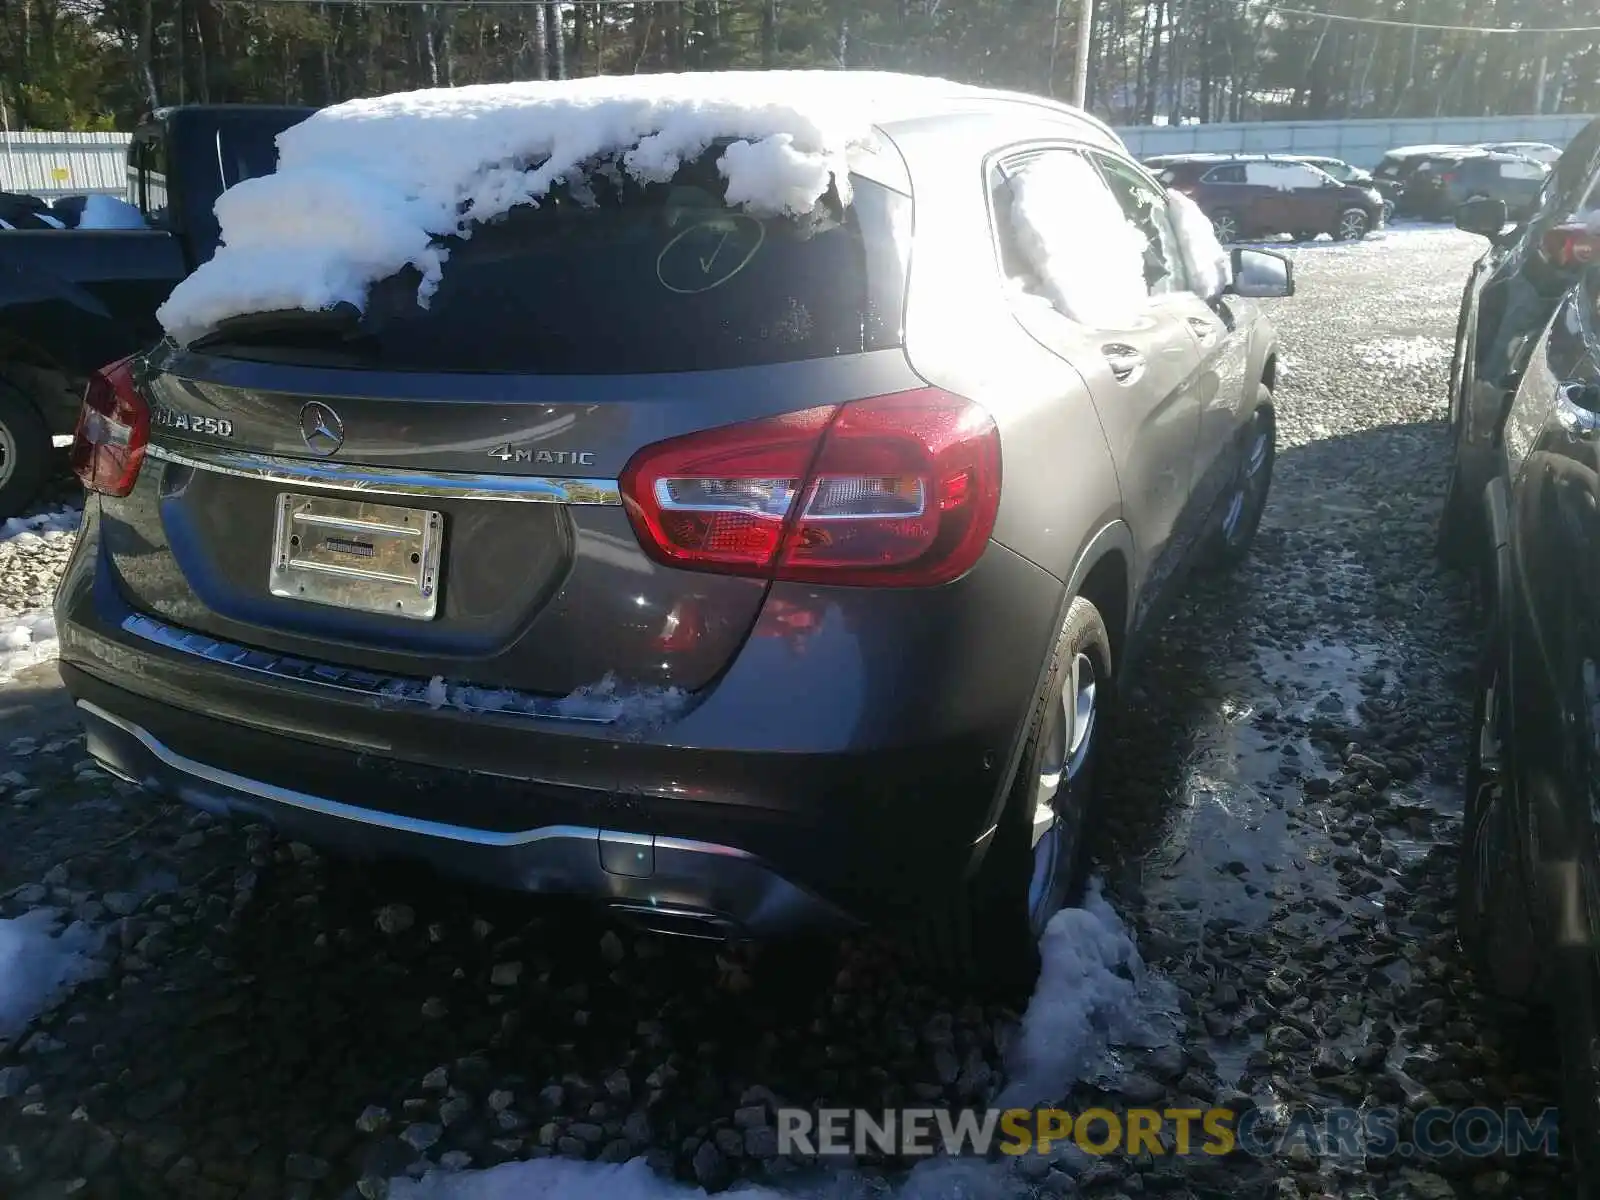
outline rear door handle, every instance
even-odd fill
[[[1191,316],[1186,319],[1191,327],[1202,342],[1208,342],[1216,336],[1216,327],[1214,322],[1209,319]]]
[[[1122,383],[1130,383],[1143,372],[1146,362],[1144,354],[1135,348],[1125,344],[1114,343],[1103,345],[1102,351],[1117,382]]]

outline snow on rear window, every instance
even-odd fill
[[[578,184],[594,169],[620,170],[641,184],[670,182],[682,163],[726,140],[716,159],[726,203],[758,216],[808,216],[833,186],[849,204],[847,164],[851,152],[874,145],[873,124],[931,100],[975,91],[940,79],[872,72],[779,71],[609,77],[426,90],[351,101],[325,109],[278,135],[279,158],[276,173],[242,181],[222,194],[215,207],[224,246],[174,290],[157,315],[173,340],[186,344],[230,316],[287,309],[319,310],[344,302],[363,306],[369,285],[411,265],[422,275],[417,300],[425,305],[447,269],[439,237],[470,234],[472,226],[541,200],[556,183]]]
[[[1011,180],[1011,223],[1019,249],[1040,290],[1063,314],[1082,324],[1099,328],[1125,327],[1135,321],[1149,299],[1144,267],[1147,238],[1127,218],[1095,168],[1081,156],[1067,152],[1044,153],[1026,163]]]

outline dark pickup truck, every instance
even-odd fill
[[[50,219],[0,229],[0,520],[24,510],[48,478],[55,460],[51,437],[72,433],[85,380],[94,369],[151,345],[162,336],[154,314],[176,283],[213,254],[220,236],[213,205],[222,191],[243,179],[270,173],[276,166],[276,135],[314,112],[313,108],[241,105],[191,105],[158,110],[139,125],[130,142],[127,161],[127,200],[143,218],[143,227],[90,228],[81,196],[42,209]]]

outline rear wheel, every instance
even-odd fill
[[[0,380],[0,520],[19,514],[35,499],[47,478],[54,456],[49,429],[33,404],[5,381]]]
[[[1219,242],[1226,244],[1237,241],[1240,234],[1240,227],[1237,215],[1233,211],[1224,209],[1213,214],[1211,218],[1215,234]]]
[[[1395,215],[1395,205],[1393,201],[1387,199],[1383,201],[1382,212],[1382,218],[1385,225],[1391,224]]]
[[[1102,716],[1110,698],[1112,665],[1109,638],[1101,615],[1089,600],[1077,596],[1069,608],[1054,649],[1044,692],[1037,705],[1029,735],[992,841],[976,873],[947,902],[925,916],[915,932],[917,956],[934,971],[1008,998],[1027,996],[1036,981],[1039,965],[1038,941],[1055,912],[1079,899],[1087,877],[1089,836],[1094,818],[1094,770],[1102,734]]]
[[[1341,241],[1360,240],[1365,237],[1371,227],[1371,218],[1364,209],[1352,207],[1342,211],[1339,215],[1333,233],[1335,240]]]
[[[1516,843],[1513,833],[1507,732],[1509,728],[1502,642],[1497,617],[1491,616],[1489,637],[1480,662],[1465,781],[1463,831],[1457,881],[1458,936],[1483,988],[1507,999],[1524,1000],[1533,992],[1538,962],[1523,882],[1524,874],[1515,861]]]

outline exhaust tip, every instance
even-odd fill
[[[636,928],[666,936],[715,941],[739,940],[741,934],[739,925],[720,914],[700,910],[636,904],[611,904],[610,910]]]

